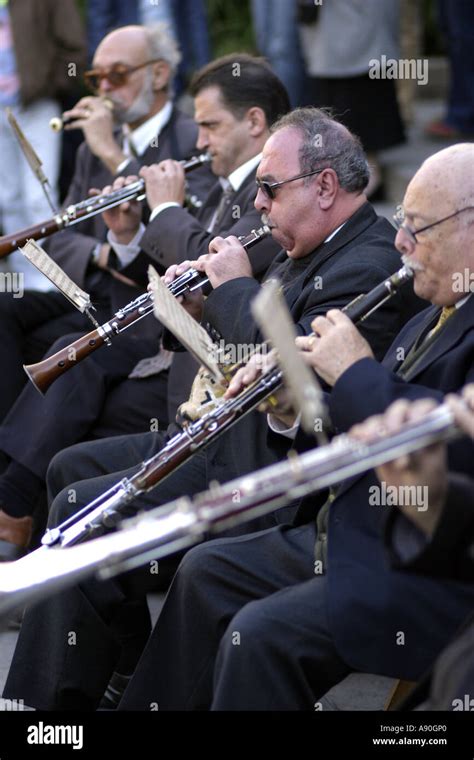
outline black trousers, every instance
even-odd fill
[[[316,532],[313,523],[301,527],[280,526],[258,533],[231,539],[219,539],[190,550],[181,563],[171,586],[155,628],[120,704],[120,710],[201,710],[315,710],[319,697],[348,674],[350,669],[339,657],[332,642],[326,614],[326,583],[324,577],[314,577],[314,547]]]
[[[27,381],[22,365],[35,362],[42,358],[47,350],[57,338],[73,331],[88,329],[89,321],[72,306],[60,293],[52,292],[44,293],[33,291],[26,291],[21,298],[14,298],[13,294],[7,293],[0,294],[0,362],[2,369],[0,376],[0,421],[8,413]]]
[[[97,438],[149,430],[152,426],[167,430],[167,372],[141,379],[131,380],[127,377],[139,360],[158,351],[157,340],[129,338],[126,334],[121,336],[109,347],[102,347],[57,380],[43,396],[30,383],[24,388],[0,429],[0,450],[44,481],[49,463],[57,452],[86,438]],[[80,334],[69,334],[58,340],[52,345],[48,354],[54,353],[77,338]]]
[[[131,598],[138,598],[146,591],[167,586],[181,558],[176,556],[159,562],[159,574],[149,567],[120,579],[100,582],[92,579],[27,609],[24,618],[4,693],[23,698],[26,704],[41,709],[95,709],[122,654],[124,633],[130,638],[134,632],[124,623],[124,610]],[[166,440],[160,433],[147,433],[79,444],[59,453],[49,467],[47,482],[51,505],[49,525],[57,525],[121,479],[136,472],[137,465],[157,452]],[[184,494],[194,494],[205,489],[217,475],[222,480],[226,479],[215,464],[220,442],[195,456],[148,494],[138,498],[133,506],[138,509],[145,509],[166,503]],[[236,529],[235,533],[266,528],[291,517],[293,509],[284,509]],[[149,632],[144,622],[146,615],[140,614],[134,639],[141,642]],[[240,473],[227,470],[227,479]]]

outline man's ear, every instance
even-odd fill
[[[319,185],[321,189],[319,200],[320,206],[323,209],[327,209],[332,206],[336,197],[339,187],[339,181],[336,173],[333,169],[327,168],[319,176]]]
[[[253,137],[260,137],[268,128],[265,112],[259,107],[256,106],[249,109],[246,114],[246,118],[249,126],[249,134]]]
[[[168,87],[170,79],[171,71],[170,67],[168,63],[162,60],[160,60],[153,64],[152,72],[153,78],[153,90],[156,92],[166,89]]]

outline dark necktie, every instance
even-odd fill
[[[213,218],[208,232],[214,233],[218,233],[222,224],[222,220],[231,202],[234,192],[232,187],[229,182],[224,188]]]
[[[403,377],[430,347],[435,340],[436,342],[439,333],[449,318],[456,312],[456,306],[449,306],[442,309],[437,322],[433,328],[427,332],[423,331],[418,337],[404,360],[397,370],[397,374]]]

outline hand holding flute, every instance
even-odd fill
[[[409,499],[407,504],[403,499],[397,506],[400,511],[423,532],[429,536],[434,533],[445,506],[448,484],[448,467],[446,445],[442,443],[437,443],[418,451],[408,452],[377,467],[376,472],[380,482],[398,493],[404,493],[398,489],[411,488],[422,489],[426,497],[426,502],[415,505]],[[406,399],[399,399],[390,405],[383,414],[374,416],[355,426],[349,432],[349,436],[369,446],[382,436],[389,438],[399,434],[408,425],[423,421],[438,405],[435,400],[426,398],[411,402]],[[474,439],[474,383],[464,386],[461,397],[451,394],[445,397],[445,403],[453,415],[454,421],[463,432]]]
[[[190,269],[197,271],[207,278],[214,289],[226,282],[239,277],[253,277],[252,267],[246,250],[241,241],[233,235],[227,238],[215,237],[209,245],[209,253],[201,255],[196,261],[184,261],[177,265],[173,265],[166,270],[163,280],[166,285],[170,285],[178,278],[182,276]],[[182,304],[194,319],[200,321],[202,316],[203,300],[202,289],[186,293],[185,297],[179,298]]]
[[[146,200],[151,211],[163,203],[175,203],[182,207],[185,200],[185,169],[182,163],[170,159],[150,166],[142,167],[139,174],[145,185]],[[129,202],[106,211],[103,215],[104,222],[111,231],[118,243],[126,245],[135,237],[139,230],[141,219],[141,206],[137,203]],[[105,194],[118,190],[137,180],[137,177],[118,177],[112,186],[105,187],[101,192]]]

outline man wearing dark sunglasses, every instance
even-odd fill
[[[378,218],[363,194],[368,180],[368,166],[359,140],[326,114],[315,109],[303,109],[280,119],[263,147],[263,159],[249,171],[253,185],[247,192],[255,197],[255,175],[260,181],[281,184],[270,189],[275,198],[271,200],[259,189],[255,202],[258,212],[265,212],[278,244],[286,246],[269,270],[280,278],[298,333],[305,334],[313,317],[370,289],[398,267],[399,258],[393,246],[394,230],[386,220]],[[6,692],[22,696],[26,704],[47,709],[69,706],[93,707],[98,704],[114,669],[113,686],[122,690],[134,665],[129,647],[122,646],[120,661],[116,657],[114,626],[107,623],[125,619],[124,595],[113,582],[99,587],[94,580],[32,609],[26,614]],[[223,482],[286,455],[290,443],[268,431],[265,417],[249,415],[207,450],[197,454],[150,493],[134,502],[137,509],[148,509],[185,493],[196,493],[213,480]],[[116,482],[118,470],[126,470],[133,459],[136,463],[156,452],[164,441],[158,434],[148,433],[139,436],[81,444],[58,454],[50,467],[48,479],[52,498],[51,522],[55,524]],[[230,345],[256,344],[262,339],[249,311],[249,303],[260,287],[247,256],[234,236],[214,239],[209,248],[220,253],[204,253],[199,265],[206,266],[214,287],[204,306],[203,321]],[[196,118],[200,128],[198,148],[211,150],[218,174],[232,173],[231,152],[243,149],[245,132],[254,133],[261,121],[259,101],[231,108],[214,83],[203,77],[196,97]],[[204,225],[211,226],[217,208],[213,203],[200,225],[175,204],[160,211],[145,233],[150,253],[159,265],[180,241],[186,241],[185,252],[205,250],[212,236]],[[365,333],[379,356],[397,329],[417,307],[409,291],[365,322]],[[179,695],[184,693],[189,685],[174,657],[169,662],[170,669],[177,668],[177,679],[168,676],[156,685],[160,707],[182,706]],[[46,678],[38,667],[46,651],[51,652],[51,636],[62,642],[60,631],[76,630],[78,613],[87,644],[76,650],[74,662],[68,658],[67,638],[52,653]],[[243,65],[238,80],[232,76],[239,56],[229,56],[219,76],[229,87],[231,100],[240,87],[242,100],[250,98]],[[176,556],[160,562],[159,578],[142,573],[137,581],[144,592],[151,582],[164,584],[177,565]],[[244,533],[288,521],[292,508],[243,526]],[[68,503],[67,492],[73,480],[77,504]],[[172,169],[166,161],[163,181],[170,179]],[[166,279],[172,279],[181,268],[173,266]],[[203,693],[197,688],[196,699],[203,705]],[[146,615],[129,619],[141,625]],[[94,653],[100,650],[104,654],[99,664]],[[161,223],[168,231],[166,238],[160,235]],[[233,136],[230,145],[223,137],[227,133]],[[43,622],[39,640],[38,618]],[[157,230],[153,251],[153,229]],[[226,219],[233,219],[229,208]],[[138,680],[137,691],[144,685]],[[82,677],[87,672],[87,685]]]

